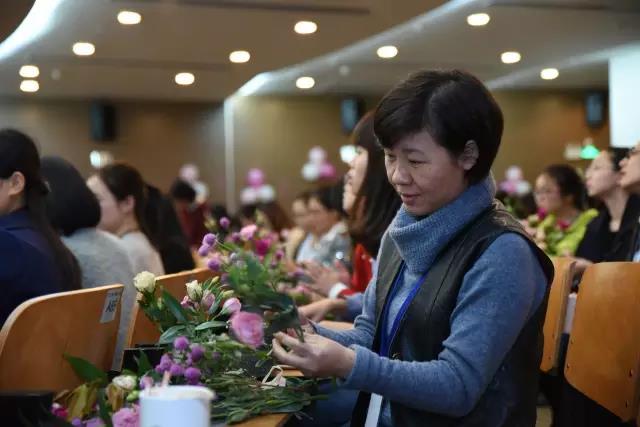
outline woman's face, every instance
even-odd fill
[[[462,162],[453,158],[445,148],[437,144],[427,132],[420,133],[406,137],[397,143],[390,149],[385,149],[385,165],[389,181],[401,198],[404,207],[411,215],[420,216],[432,213],[448,204],[457,198],[467,187],[465,172],[473,166],[475,159],[472,163]]]
[[[323,236],[326,233],[337,223],[338,219],[337,213],[329,210],[324,207],[317,198],[313,197],[309,199],[308,208],[308,215],[310,232],[319,237]]]
[[[620,178],[620,173],[615,170],[612,161],[611,154],[606,151],[602,151],[592,162],[586,171],[586,185],[589,197],[601,198],[609,193],[613,190],[618,187],[618,181]]]
[[[560,188],[555,180],[547,174],[542,174],[536,180],[534,194],[537,207],[545,212],[549,214],[555,214],[564,208],[572,205],[570,196],[561,196]]]
[[[357,156],[351,161],[349,170],[345,177],[343,199],[343,209],[347,212],[351,214],[354,206],[355,200],[362,186],[367,169],[368,161],[368,151],[362,147],[357,147]]]
[[[295,225],[306,232],[309,232],[309,215],[307,207],[305,201],[301,199],[298,199],[293,202],[292,206],[293,218]]]
[[[101,210],[101,219],[98,228],[111,233],[116,234],[121,227],[125,218],[125,214],[121,208],[120,204],[98,175],[92,175],[87,181],[87,185],[96,196],[99,202]]]
[[[640,142],[634,148],[630,150],[626,158],[620,162],[621,169],[619,182],[621,186],[627,190],[640,195]]]

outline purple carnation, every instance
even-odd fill
[[[284,251],[282,249],[278,249],[275,253],[275,259],[279,261],[283,259],[285,255]]]
[[[193,344],[191,347],[191,357],[192,361],[197,362],[204,356],[205,351],[203,347],[201,345],[197,344]]]
[[[202,257],[206,257],[209,253],[211,249],[211,246],[206,244],[202,244],[198,250],[198,255]]]
[[[216,272],[220,271],[222,265],[219,258],[217,257],[213,257],[207,262],[207,266],[211,271]]]
[[[230,238],[233,243],[238,243],[241,241],[241,237],[239,233],[237,232],[235,232],[231,234]]]
[[[168,354],[165,354],[161,357],[160,362],[155,368],[156,372],[160,374],[162,374],[170,369],[171,366],[173,362],[171,358]]]
[[[209,233],[205,235],[202,242],[203,245],[207,245],[211,247],[215,245],[217,241],[217,237],[215,234]]]
[[[181,365],[177,364],[173,364],[170,369],[169,371],[173,377],[182,376],[184,373],[184,369]]]
[[[268,239],[261,239],[255,242],[255,246],[256,254],[260,256],[265,256],[268,252],[270,248],[272,242]]]
[[[194,385],[198,383],[200,379],[201,375],[201,371],[197,368],[193,367],[190,367],[185,370],[184,375],[186,379],[189,384]]]
[[[186,350],[189,346],[189,341],[186,337],[182,336],[175,338],[173,345],[175,349],[182,351]]]
[[[219,222],[221,227],[226,230],[227,229],[230,227],[231,221],[226,217],[222,217]]]

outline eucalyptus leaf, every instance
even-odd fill
[[[172,343],[174,339],[183,333],[186,329],[186,325],[175,325],[166,330],[160,337],[158,343],[161,344],[165,344]]]
[[[226,322],[211,320],[213,321],[209,321],[199,324],[201,325],[196,326],[194,330],[196,331],[200,331],[208,329],[215,328],[226,327]]]

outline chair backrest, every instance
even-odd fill
[[[193,270],[169,275],[161,276],[156,279],[156,289],[163,288],[180,302],[186,294],[186,283],[195,280],[202,282],[214,276],[213,272],[205,268],[200,268]],[[137,344],[153,344],[157,342],[160,336],[157,326],[147,319],[143,311],[136,302],[133,310],[130,323],[127,342],[127,349]]]
[[[575,273],[574,269],[575,263],[574,259],[567,257],[557,257],[552,260],[554,265],[555,273],[553,281],[550,288],[548,303],[543,329],[544,339],[543,356],[541,362],[540,369],[544,372],[548,372],[557,367],[560,349],[561,338],[563,330],[564,321],[566,314],[568,296]]]
[[[120,318],[120,301],[124,286],[120,285],[111,285],[95,288],[52,294],[31,299],[18,306],[11,314],[0,331],[0,390],[47,390],[58,391],[74,388],[82,383],[64,357],[65,354],[85,359],[107,372],[111,367]]]
[[[568,382],[576,389],[620,418],[624,421],[633,420],[638,415],[640,392],[640,263],[627,263],[617,262],[594,264],[586,269],[580,285],[572,331],[565,366],[565,375]]]

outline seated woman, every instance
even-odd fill
[[[399,208],[401,203],[397,194],[385,176],[384,155],[382,148],[377,143],[373,130],[373,114],[369,113],[363,117],[354,130],[352,142],[357,148],[357,155],[352,161],[344,183],[343,208],[349,215],[348,223],[350,236],[355,244],[354,253],[352,257],[353,273],[351,277],[341,263],[336,263],[336,268],[322,267],[310,269],[310,276],[316,281],[308,285],[316,291],[329,297],[300,308],[300,312],[309,318],[316,321],[322,320],[328,313],[338,314],[343,320],[352,321],[362,310],[362,296],[373,275],[373,263],[378,251],[382,237]]]
[[[495,186],[488,174],[500,144],[503,126],[502,111],[481,81],[462,71],[421,71],[391,90],[381,101],[374,115],[374,131],[384,149],[387,177],[402,200],[402,206],[382,240],[376,277],[366,290],[363,313],[356,319],[354,330],[336,332],[316,325],[307,327],[304,343],[289,335],[277,333],[272,345],[276,359],[296,367],[308,376],[341,378],[343,387],[361,391],[352,419],[353,426],[535,426],[539,366],[542,353],[542,328],[553,267],[547,256],[532,242],[516,219],[494,203]]]
[[[598,216],[588,224],[585,234],[576,251],[575,256],[581,259],[579,264],[584,267],[591,263],[619,261],[627,261],[632,248],[634,231],[637,225],[640,214],[640,197],[636,195],[631,195],[619,185],[620,175],[620,161],[625,158],[629,150],[624,148],[611,147],[607,150],[603,150],[592,162],[586,172],[586,184],[588,195],[602,202],[602,206],[599,211]]]
[[[296,257],[296,263],[313,263],[326,266],[333,266],[336,260],[341,261],[346,261],[351,251],[351,244],[346,225],[343,220],[342,201],[342,183],[340,186],[324,187],[311,193],[307,206],[308,218],[311,231],[301,244]]]
[[[81,281],[79,268],[76,260],[51,227],[46,216],[45,199],[48,189],[41,175],[39,154],[33,141],[27,136],[15,130],[3,129],[0,133],[0,252],[1,256],[0,271],[0,286],[2,293],[0,300],[0,325],[2,325],[13,310],[24,301],[35,297],[57,292],[79,289]]]
[[[123,284],[125,288],[123,294],[117,347],[115,353],[114,368],[119,369],[121,355],[137,293],[133,285],[134,272],[126,249],[122,241],[110,233],[97,229],[101,215],[100,206],[95,196],[88,187],[78,171],[64,159],[57,157],[44,157],[42,161],[42,173],[50,189],[47,199],[47,214],[53,228],[63,236],[62,240],[78,260],[82,273],[82,287],[87,288],[112,284]]]
[[[574,168],[568,165],[553,165],[546,168],[536,181],[534,194],[539,213],[529,218],[529,231],[538,245],[550,256],[573,256],[586,231],[587,226],[591,220],[597,216],[597,211],[593,209],[586,209],[586,190],[582,179],[577,173]]]
[[[98,228],[116,235],[120,238],[128,252],[133,267],[134,275],[146,270],[158,276],[164,274],[164,268],[159,254],[150,241],[150,233],[147,228],[145,217],[145,211],[147,200],[145,183],[137,170],[125,163],[115,163],[100,169],[97,174],[90,177],[87,182],[88,187],[94,192],[100,204],[101,210],[101,218]]]
[[[640,195],[640,142],[638,142],[627,154],[624,159],[620,161],[621,172],[620,185],[631,194]],[[635,227],[632,248],[628,258],[629,261],[640,262],[640,226]]]
[[[307,191],[296,196],[292,203],[291,207],[293,223],[293,227],[286,232],[285,253],[288,261],[292,261],[296,259],[300,246],[309,234],[311,226],[308,213],[308,203],[310,194]]]

